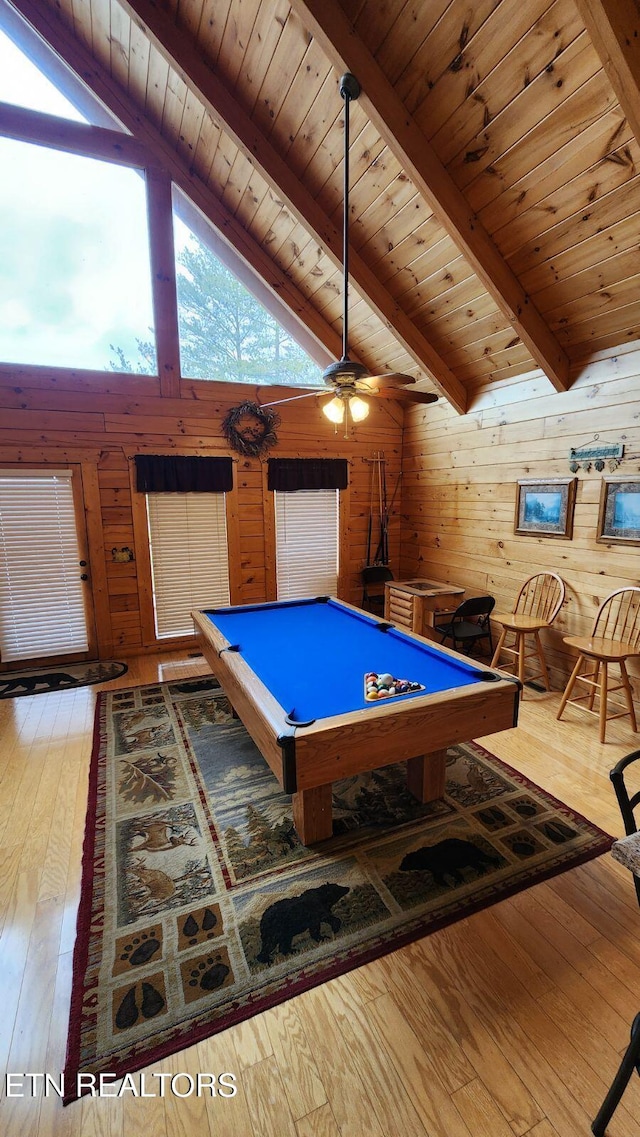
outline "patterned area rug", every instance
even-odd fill
[[[608,850],[613,839],[474,743],[449,748],[445,800],[423,805],[407,793],[404,767],[393,766],[334,784],[334,838],[313,849],[301,847],[292,824],[290,803],[214,681],[206,678],[100,693],[97,707],[65,1084],[68,1101],[76,1098],[77,1071],[129,1073],[397,947]]]
[[[113,661],[94,661],[89,663],[83,663],[54,668],[43,668],[18,672],[6,672],[0,675],[0,699],[62,690],[104,682],[121,676],[129,670],[125,663]]]

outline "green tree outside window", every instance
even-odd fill
[[[320,369],[224,264],[202,243],[191,234],[188,241],[177,257],[177,285],[181,370],[184,377],[225,382],[312,386],[318,383]],[[112,346],[112,368],[142,374],[155,374],[155,349],[153,343],[137,340],[138,356],[134,361],[128,360],[120,347]]]

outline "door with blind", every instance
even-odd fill
[[[194,634],[192,610],[230,604],[229,573],[225,494],[204,492],[184,493],[165,492],[146,494],[155,626],[157,639],[163,639]]]
[[[320,595],[337,595],[339,564],[339,491],[335,489],[301,490],[293,492],[274,491],[276,534],[276,583],[278,600],[295,599]]]
[[[0,667],[47,663],[63,658],[69,662],[95,658],[96,648],[80,466],[71,466],[63,469],[0,469]]]

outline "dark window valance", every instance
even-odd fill
[[[145,454],[135,456],[136,472],[136,487],[139,492],[229,492],[232,488],[233,480],[232,459],[226,457],[166,456]]]
[[[268,490],[287,491],[329,489],[345,489],[348,484],[348,463],[346,459],[284,459],[274,458],[268,460]]]

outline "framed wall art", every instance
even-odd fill
[[[604,478],[602,484],[597,538],[599,542],[640,545],[640,479]]]
[[[576,478],[562,478],[549,480],[531,479],[520,479],[517,484],[517,491],[515,525],[515,533],[571,539],[572,533],[576,485]]]

